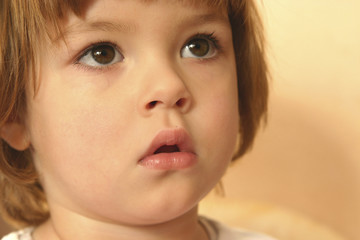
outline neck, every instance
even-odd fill
[[[171,220],[162,223],[149,225],[129,225],[105,222],[106,221],[100,221],[92,218],[88,218],[73,212],[69,212],[65,213],[66,210],[62,210],[58,218],[56,213],[52,214],[50,219],[36,229],[33,235],[34,240],[73,240],[82,239],[93,240],[97,239],[118,240],[138,239],[145,240],[163,240],[168,239],[177,240],[181,240],[185,239],[190,240],[206,240],[208,239],[205,231],[198,222],[197,207],[196,207],[183,215]]]

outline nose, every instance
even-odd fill
[[[140,100],[138,105],[140,113],[145,116],[148,116],[159,110],[170,109],[185,113],[190,109],[191,103],[191,96],[186,84],[185,78],[181,75],[181,71],[176,69],[177,68],[168,63],[157,64],[152,64],[148,65],[148,70],[145,71],[141,78],[142,88]]]

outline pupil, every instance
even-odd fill
[[[100,45],[102,46],[97,46],[93,48],[92,53],[92,55],[95,61],[101,64],[109,64],[114,59],[115,55],[115,51],[113,47],[106,45]]]
[[[195,55],[199,57],[202,57],[206,55],[209,51],[209,42],[204,39],[195,39],[190,42],[188,47],[191,52]]]

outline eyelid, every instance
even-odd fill
[[[86,47],[79,51],[75,58],[75,62],[78,61],[84,56],[92,49],[95,47],[102,45],[109,45],[113,47],[118,50],[116,44],[113,43],[108,41],[97,41],[86,45]]]
[[[198,33],[195,37],[195,38],[198,37],[198,38],[205,37],[213,43],[216,48],[219,48],[219,41],[215,35],[214,35],[215,33],[213,32],[209,34],[204,34],[204,33],[202,34]]]

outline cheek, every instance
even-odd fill
[[[201,150],[201,154],[206,157],[206,162],[212,161],[207,168],[217,169],[221,172],[226,169],[232,158],[235,148],[239,127],[238,101],[237,84],[236,72],[231,68],[224,67],[225,70],[213,75],[212,77],[208,76],[208,84],[199,91],[197,97],[198,101],[196,104],[199,108],[199,113],[196,117],[196,121],[194,121],[193,130],[197,136],[201,136],[196,143],[199,144]]]
[[[199,106],[202,111],[201,117],[204,123],[199,125],[210,130],[209,131],[213,132],[213,138],[217,139],[217,145],[226,144],[232,147],[237,135],[239,126],[238,99],[237,80],[235,66],[229,63],[229,67],[224,66],[224,67],[211,77],[209,77],[210,80],[204,91],[200,92],[201,96],[199,98],[203,100]]]
[[[203,112],[202,117],[202,124],[199,124],[203,130],[202,132],[213,135],[208,141],[211,146],[208,146],[208,149],[217,149],[232,153],[238,132],[239,118],[237,104],[237,99],[235,95],[228,94],[228,91],[219,94],[218,96],[214,95],[212,100],[207,101],[208,108]],[[221,154],[225,154],[224,152]]]
[[[61,97],[56,96],[43,98],[41,102],[34,102],[31,113],[30,129],[30,133],[33,146],[40,170],[45,167],[55,172],[56,171],[67,173],[70,178],[73,171],[75,179],[77,174],[86,174],[93,168],[98,168],[99,173],[106,172],[112,163],[100,165],[104,156],[108,156],[109,161],[118,162],[111,158],[112,150],[125,145],[124,138],[120,138],[127,135],[127,119],[121,118],[120,106],[111,108],[100,102],[94,104],[90,101],[85,101],[86,98],[68,96],[64,95]],[[90,170],[76,173],[77,169]]]
[[[132,158],[133,156],[126,152],[128,148],[126,140],[130,130],[126,127],[128,118],[119,118],[122,114],[120,110],[115,111],[113,108],[107,107],[102,103],[92,104],[90,102],[68,101],[67,98],[60,98],[56,97],[52,99],[61,99],[62,101],[52,101],[48,98],[44,102],[36,104],[36,111],[32,111],[31,126],[31,135],[34,151],[33,156],[49,198],[56,199],[66,204],[70,204],[65,196],[77,196],[73,198],[80,199],[83,197],[91,199],[96,191],[100,196],[112,191],[114,180],[125,174],[131,167],[132,162],[128,161],[119,161],[119,159],[126,158]]]
[[[196,147],[198,155],[201,156],[200,162],[203,170],[200,174],[199,183],[200,186],[207,186],[206,190],[210,191],[223,176],[230,163],[235,150],[236,141],[238,132],[239,118],[237,107],[237,94],[232,94],[232,89],[225,88],[223,89],[218,88],[218,91],[213,91],[211,97],[207,96],[203,98],[204,100],[201,107],[199,113],[196,117],[191,128],[191,132],[194,133],[196,141]]]

